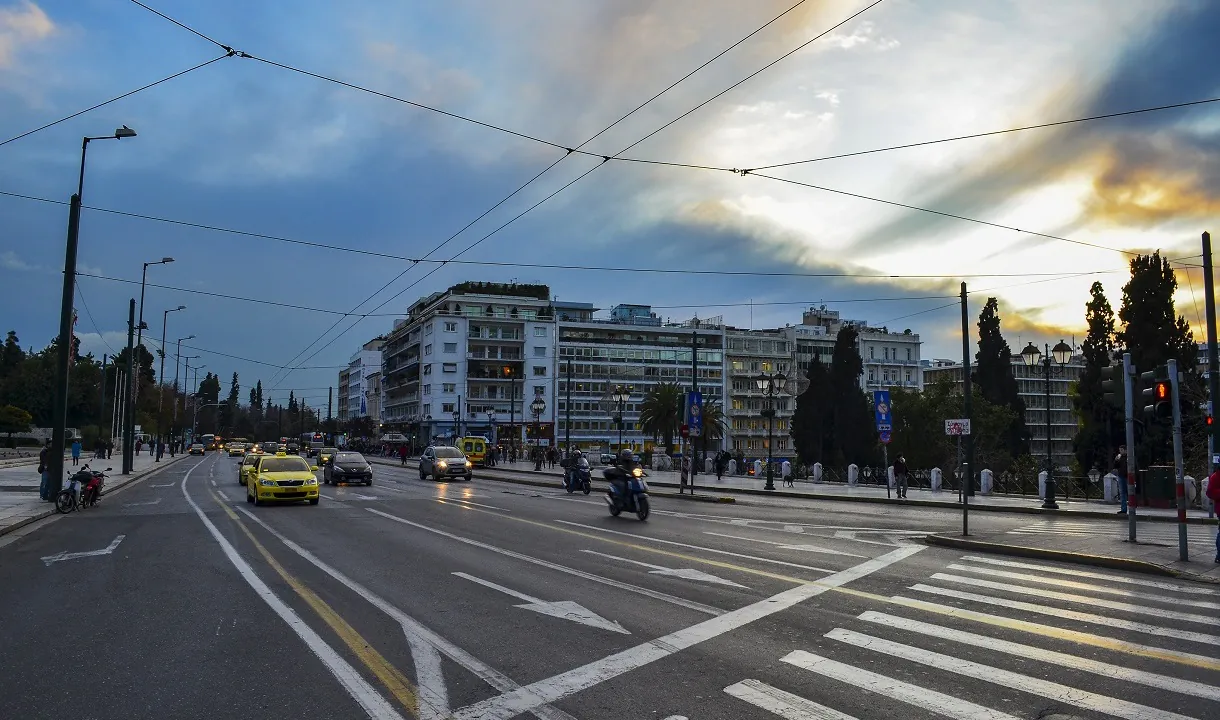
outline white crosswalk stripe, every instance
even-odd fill
[[[723,689],[733,700],[788,720],[846,720],[927,712],[943,717],[982,720],[1042,716],[1049,705],[1058,714],[1089,713],[1132,720],[1199,720],[1212,717],[1220,699],[1220,633],[1208,631],[1220,624],[1219,590],[1206,585],[980,556],[965,556],[907,588],[925,598],[889,595],[887,607],[865,610],[846,624],[840,619],[815,647],[797,647],[779,660],[818,676],[814,699],[802,697],[777,679],[744,679]],[[912,708],[905,713],[894,707],[900,703]],[[839,690],[825,686],[826,681],[842,685]],[[828,707],[826,697],[842,699]],[[841,692],[852,687],[862,693]]]

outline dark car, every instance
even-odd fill
[[[323,467],[323,479],[325,484],[352,483],[361,483],[372,486],[372,470],[371,465],[360,453],[343,451],[332,455]]]
[[[189,446],[188,451],[188,455],[198,455],[203,456],[205,453],[205,448],[203,444],[199,443],[194,443]]]
[[[300,450],[299,445],[294,442],[289,442],[286,446],[285,452],[289,454],[299,454]]]
[[[285,450],[276,442],[261,442],[263,453],[273,455],[278,452],[282,452]]]
[[[468,481],[472,479],[473,464],[466,457],[460,449],[450,446],[435,446],[426,448],[420,459],[419,467],[420,479],[426,479],[431,476],[438,481],[450,477],[463,477]]]

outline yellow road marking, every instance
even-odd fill
[[[898,597],[891,597],[839,586],[831,586],[833,591],[881,603],[898,605],[958,619],[965,619],[980,623],[1124,653],[1155,660],[1160,660],[1212,670],[1220,670],[1220,660],[1213,660],[1201,656],[1167,650],[1157,650],[1091,634],[1039,625],[1025,621],[1000,617]],[[476,508],[467,508],[507,519],[634,549],[749,574],[800,584],[820,585],[819,581],[772,573],[727,562],[709,559],[618,540],[598,534],[593,534],[541,522]]]
[[[384,685],[403,707],[419,718],[418,696],[413,684],[322,599],[285,569],[256,538],[235,512],[213,492],[209,491],[215,501],[238,526],[254,545],[263,558],[288,585],[303,599],[344,642],[347,646]]]

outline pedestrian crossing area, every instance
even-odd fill
[[[1071,568],[1040,563],[967,555],[886,599],[884,606],[862,612],[778,659],[774,678],[746,678],[723,688],[744,718],[780,717],[789,720],[840,720],[941,717],[965,720],[1002,720],[1039,717],[1114,717],[1132,720],[1220,719],[1220,586]]]
[[[1050,535],[1072,537],[1111,537],[1117,539],[1126,540],[1128,536],[1128,528],[1127,523],[1045,520],[1030,525],[1008,531],[1010,535]],[[1178,526],[1174,523],[1140,523],[1137,532],[1137,542],[1176,545],[1178,541]],[[1216,530],[1215,526],[1192,524],[1188,526],[1188,541],[1191,545],[1200,544],[1214,544]]]

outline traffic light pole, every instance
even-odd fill
[[[1135,401],[1134,392],[1134,369],[1132,365],[1131,354],[1128,352],[1123,354],[1123,367],[1125,410],[1125,432],[1127,455],[1128,523],[1129,542],[1136,543],[1137,528],[1136,467],[1135,427],[1134,422]]]
[[[1175,485],[1177,502],[1179,559],[1184,562],[1188,560],[1187,528],[1186,521],[1186,504],[1181,423],[1181,412],[1179,394],[1179,377],[1176,359],[1168,359],[1168,364],[1171,389],[1173,432],[1173,445],[1175,464]]]
[[[1203,232],[1202,237],[1203,269],[1203,279],[1205,291],[1206,331],[1209,349],[1208,358],[1208,417],[1213,417],[1214,405],[1220,395],[1220,361],[1217,354],[1220,350],[1217,346],[1217,320],[1214,283],[1212,272],[1212,253],[1210,232]],[[1212,455],[1220,448],[1220,426],[1215,423],[1213,418],[1212,426],[1208,427],[1209,445],[1208,468],[1214,471],[1217,466]]]

